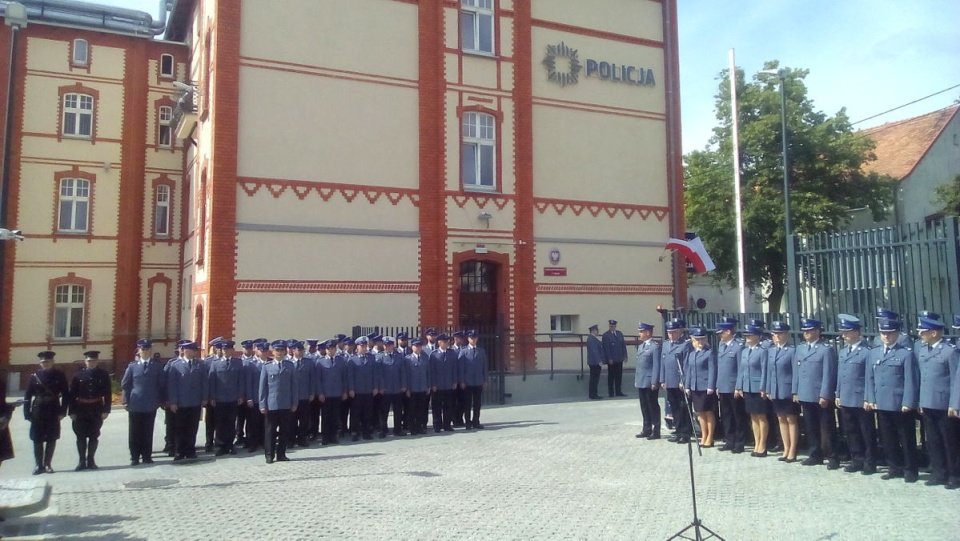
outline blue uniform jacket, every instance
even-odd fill
[[[702,350],[691,349],[687,354],[684,369],[684,384],[686,389],[698,391],[716,390],[717,371],[715,350],[706,345]]]
[[[659,386],[660,380],[660,356],[661,358],[660,346],[656,341],[651,338],[639,344],[637,348],[636,360],[635,381],[634,383],[636,388],[651,388],[651,386]]]
[[[256,356],[245,363],[244,369],[245,373],[245,396],[248,401],[253,401],[255,407],[259,408],[259,391],[260,379],[263,367],[266,363]]]
[[[348,389],[357,394],[371,394],[373,390],[380,388],[380,376],[375,357],[370,352],[363,355],[353,355],[350,359],[347,372]]]
[[[383,352],[377,358],[377,365],[380,370],[381,391],[387,394],[397,394],[405,391],[407,386],[406,379],[406,369],[404,356],[398,351],[394,350],[392,353]]]
[[[869,366],[865,374],[865,401],[874,404],[878,410],[899,412],[903,406],[912,409],[917,409],[919,390],[919,370],[912,350],[902,347],[898,342],[890,351],[885,352],[882,346],[871,350],[868,357]]]
[[[953,380],[953,387],[951,391],[950,406],[954,409],[960,411],[960,367],[954,375]]]
[[[348,390],[347,383],[347,362],[341,357],[337,357],[321,356],[316,359],[316,389],[318,394],[327,397],[341,397]]]
[[[870,348],[865,340],[861,340],[858,344],[851,346],[847,345],[842,348],[839,355],[836,394],[842,407],[862,408],[865,397],[866,370],[869,363]]]
[[[768,353],[759,343],[753,347],[744,345],[741,349],[740,354],[740,364],[738,369],[737,378],[735,389],[747,393],[759,393],[765,390],[763,383],[763,376],[768,360]],[[791,389],[788,384],[788,391]]]
[[[587,338],[586,346],[587,352],[587,364],[590,366],[599,366],[604,363],[604,357],[603,348],[600,339],[591,334]]]
[[[466,386],[481,386],[486,384],[488,359],[486,353],[482,348],[466,346],[460,350],[459,356],[461,373],[461,379]]]
[[[680,368],[676,360],[676,355],[680,355],[681,359],[685,359],[687,352],[692,350],[692,345],[687,341],[673,342],[667,339],[661,346],[660,378],[659,379],[660,383],[668,388],[678,388],[680,383]]]
[[[309,400],[311,396],[316,394],[315,382],[316,384],[315,365],[314,360],[306,357],[297,360],[291,357],[291,362],[293,362],[296,374],[296,379],[298,386],[298,392],[299,400]]]
[[[201,406],[203,402],[207,401],[209,396],[208,367],[202,360],[194,359],[189,361],[184,358],[180,358],[169,363],[168,374],[168,399],[171,404],[180,408]]]
[[[245,397],[245,374],[243,362],[239,357],[217,359],[212,365],[212,369],[209,375],[209,393],[210,399],[219,402],[237,402]]]
[[[812,344],[805,343],[795,347],[794,358],[795,362],[793,378],[793,392],[801,402],[817,402],[822,398],[832,402],[835,395],[836,383],[837,358],[835,349],[822,341],[818,341]]]
[[[767,350],[767,359],[761,381],[761,389],[769,395],[771,399],[791,399],[794,392],[793,379],[795,348],[791,345],[787,345],[782,348],[772,345]]]
[[[607,363],[622,363],[626,361],[627,355],[627,351],[624,337],[622,332],[618,330],[616,331],[608,331],[603,334],[602,339],[604,358]]]
[[[131,362],[127,367],[121,381],[122,397],[122,403],[127,404],[128,412],[147,413],[156,411],[163,400],[167,377],[162,365],[159,361],[149,360],[145,362],[139,361]]]
[[[737,387],[739,369],[741,358],[740,353],[745,345],[738,340],[734,339],[727,344],[721,343],[717,345],[717,372],[716,389],[718,393],[732,393]]]
[[[451,349],[443,350],[438,349],[431,353],[431,358],[430,363],[431,367],[433,384],[439,390],[451,389],[462,381],[459,371],[459,362],[458,357],[455,351]]]
[[[296,369],[292,361],[285,360],[265,363],[261,371],[258,392],[260,408],[271,411],[291,409],[299,402],[299,386],[296,380]]]
[[[953,379],[957,372],[960,359],[960,350],[949,344],[944,339],[932,346],[918,344],[915,350],[920,376],[919,406],[926,409],[945,410],[949,407]]]
[[[432,373],[430,365],[430,357],[428,353],[421,352],[420,356],[412,353],[406,356],[405,360],[406,372],[406,378],[408,389],[412,392],[428,392],[432,386]]]

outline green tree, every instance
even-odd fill
[[[795,235],[808,235],[835,230],[849,222],[848,209],[870,207],[875,220],[883,220],[893,200],[893,179],[863,170],[863,164],[875,159],[873,140],[853,132],[844,108],[831,117],[815,109],[804,82],[809,70],[785,68],[784,73],[792,230]],[[787,280],[784,223],[780,80],[776,75],[756,74],[747,84],[743,71],[736,72],[739,118],[741,190],[744,227],[746,285],[755,290],[763,286],[772,310],[781,305]],[[731,108],[728,70],[719,74],[719,91],[716,95],[716,117],[719,122],[706,149],[691,152],[685,156],[685,209],[688,228],[700,236],[717,266],[713,276],[716,284],[736,285],[737,265],[733,173]],[[766,62],[764,69],[778,69],[778,61]]]
[[[932,203],[943,205],[943,212],[947,215],[956,216],[960,216],[960,175],[957,175],[951,182],[935,187],[935,199]]]

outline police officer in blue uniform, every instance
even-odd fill
[[[621,397],[626,396],[622,391],[622,377],[623,365],[627,357],[627,353],[624,335],[621,331],[617,330],[617,321],[612,319],[608,321],[609,329],[603,334],[602,341],[605,361],[608,367],[608,394],[610,398],[616,396]]]
[[[882,307],[878,307],[875,316],[877,323],[883,319],[901,321],[901,331],[899,334],[898,343],[904,348],[913,350],[915,345],[916,340],[909,335],[902,322],[899,314],[887,308]],[[879,335],[875,337],[873,347],[883,347],[882,337]]]
[[[653,338],[654,325],[642,322],[638,323],[638,338],[639,342],[637,348],[635,378],[634,384],[637,389],[643,424],[642,431],[634,437],[653,440],[661,438],[661,412],[659,402],[661,349],[659,345]]]
[[[205,452],[213,452],[216,439],[217,416],[215,410],[215,402],[209,399],[203,409],[203,417],[205,429]],[[223,357],[223,353],[222,346],[224,341],[224,337],[218,337],[209,342],[209,354],[203,358],[203,362],[206,367],[208,376],[211,371],[212,373],[214,363]]]
[[[309,434],[311,427],[311,406],[316,394],[315,384],[316,380],[315,369],[315,364],[313,360],[305,356],[304,342],[293,340],[288,342],[288,351],[295,368],[298,390],[299,402],[296,413],[292,417],[292,428],[290,434],[289,447],[299,446],[307,448]]]
[[[352,418],[353,400],[348,394],[347,398],[341,403],[340,418],[340,429],[339,436],[342,437],[346,435],[348,431],[351,431],[355,422]],[[338,343],[339,347],[335,355],[343,359],[349,374],[350,363],[354,350],[354,339],[339,333],[338,338]]]
[[[754,453],[763,454],[767,449],[766,445],[769,435],[769,421],[767,415],[768,403],[765,398],[763,383],[763,376],[767,363],[767,352],[760,342],[763,332],[763,327],[748,324],[743,331],[745,342],[739,352],[739,363],[734,393],[734,398],[740,402],[744,424],[748,414],[755,444]],[[736,426],[732,435],[728,432],[726,442],[721,451],[730,451],[735,454],[743,453],[747,442],[746,426],[742,430]]]
[[[465,417],[465,425],[467,430],[474,429],[484,429],[483,425],[479,422],[482,400],[482,393],[487,380],[487,373],[489,361],[485,350],[478,345],[479,335],[476,330],[469,330],[465,332],[467,344],[461,348],[459,357],[461,364],[461,377],[466,392]]]
[[[801,463],[806,466],[820,465],[826,457],[828,461],[828,469],[838,469],[840,466],[835,447],[836,437],[835,402],[837,358],[835,349],[821,340],[822,323],[809,317],[802,321],[801,329],[805,342],[795,349],[795,370],[793,376],[793,390],[801,406],[809,448],[809,457]]]
[[[164,392],[162,399],[162,406],[164,410],[164,418],[165,432],[164,439],[165,445],[162,452],[173,458],[176,454],[177,445],[176,436],[177,432],[176,427],[176,412],[171,408],[168,385],[170,371],[179,359],[183,358],[183,347],[188,344],[192,343],[192,340],[184,339],[177,342],[175,356],[168,359],[163,368]]]
[[[316,360],[316,389],[321,406],[321,445],[339,444],[340,420],[340,411],[343,402],[347,396],[347,361],[341,356],[336,355],[338,340],[326,340],[324,344],[325,353]]]
[[[689,342],[683,339],[683,335],[686,325],[684,320],[675,318],[667,322],[665,326],[668,338],[662,345],[661,350],[660,376],[661,388],[665,389],[667,394],[667,400],[674,415],[674,421],[676,429],[675,434],[669,441],[683,444],[688,443],[693,433],[689,415],[685,407],[685,400],[682,394],[681,385],[681,366],[678,361],[682,363],[688,353],[692,348]]]
[[[794,391],[795,347],[790,344],[789,325],[781,320],[771,323],[772,343],[767,349],[767,361],[761,381],[761,393],[770,400],[777,418],[784,450],[779,460],[789,463],[796,462],[799,443],[799,401]]]
[[[320,424],[322,408],[318,398],[318,394],[316,387],[317,360],[323,355],[321,348],[322,341],[318,339],[308,339],[304,341],[308,349],[304,354],[304,358],[310,361],[313,365],[314,383],[314,396],[310,403],[308,441],[315,441],[320,434]]]
[[[221,345],[222,356],[212,363],[209,378],[209,391],[210,401],[214,403],[214,412],[216,424],[215,435],[217,448],[215,456],[222,456],[228,454],[235,454],[236,422],[238,407],[245,403],[245,381],[243,360],[237,356],[234,348],[235,342],[231,340],[222,340]]]
[[[264,417],[265,431],[264,447],[266,463],[270,464],[275,461],[288,461],[286,454],[287,444],[292,428],[292,416],[297,410],[299,402],[299,386],[296,379],[296,369],[294,363],[287,358],[286,341],[276,340],[270,344],[272,360],[264,364],[260,376],[258,392],[260,411]]]
[[[255,357],[253,340],[245,340],[241,342],[242,351],[240,357],[242,363],[243,369],[242,385],[245,398],[244,402],[237,407],[236,436],[235,446],[244,447],[247,445],[247,421],[249,409],[247,405],[247,366]]]
[[[176,452],[175,461],[196,458],[196,442],[202,406],[206,405],[209,395],[209,380],[207,365],[196,358],[200,348],[194,341],[183,345],[183,357],[176,360],[168,370],[168,396],[171,410],[176,414]]]
[[[428,396],[431,392],[433,385],[429,354],[424,353],[422,349],[423,342],[419,339],[412,339],[411,344],[411,353],[405,357],[406,375],[406,380],[410,397],[410,408],[407,412],[408,424],[412,435],[421,435],[425,433],[428,416]]]
[[[881,319],[878,324],[883,345],[871,350],[868,358],[869,364],[865,376],[865,410],[877,412],[880,437],[889,469],[881,478],[885,480],[904,478],[909,484],[918,480],[916,424],[913,414],[917,407],[919,398],[919,370],[912,350],[901,345],[900,336],[901,322],[891,319]]]
[[[405,357],[395,348],[395,338],[386,335],[383,339],[384,350],[377,356],[377,365],[380,371],[381,389],[381,399],[378,414],[379,435],[381,439],[385,437],[388,431],[388,420],[391,407],[393,410],[393,436],[406,436],[403,427],[403,397],[407,391]]]
[[[862,471],[866,476],[876,472],[876,446],[875,413],[864,410],[866,373],[869,362],[870,348],[867,342],[861,338],[861,325],[860,320],[852,316],[841,315],[838,319],[838,330],[842,335],[845,344],[839,353],[836,398],[836,405],[840,411],[843,426],[851,454],[851,462],[843,470],[848,473]]]
[[[54,367],[55,352],[51,351],[38,352],[40,368],[31,375],[24,397],[24,415],[26,420],[30,422],[30,437],[33,442],[35,463],[34,475],[45,473],[54,473],[51,463],[61,431],[61,421],[66,414],[69,401],[69,390],[65,374]]]
[[[944,321],[920,316],[918,327],[922,344],[918,344],[916,356],[920,376],[919,399],[919,410],[924,420],[924,427],[930,460],[931,477],[924,483],[928,486],[948,485],[952,489],[960,487],[960,428],[954,420],[949,418],[948,413],[950,396],[960,363],[960,351],[943,339]]]
[[[128,412],[129,427],[128,432],[128,443],[132,466],[138,466],[141,460],[146,464],[153,463],[152,454],[153,436],[157,410],[161,405],[165,393],[166,379],[162,364],[152,356],[152,342],[147,339],[137,340],[137,349],[136,358],[128,364],[121,381],[122,403]]]
[[[445,334],[439,334],[437,338],[438,347],[431,354],[430,364],[432,372],[433,392],[432,396],[433,406],[433,426],[435,432],[446,431],[453,431],[452,420],[454,414],[453,391],[459,384],[461,380],[459,369],[460,364],[457,353],[449,347],[449,337]]]
[[[374,407],[374,397],[380,392],[380,375],[374,355],[368,352],[368,338],[361,336],[355,340],[356,351],[350,358],[347,374],[348,382],[348,395],[352,401],[350,417],[351,424],[350,429],[353,434],[352,441],[358,441],[361,437],[365,440],[371,440],[376,422],[376,415]]]
[[[706,448],[713,447],[716,422],[716,409],[717,405],[716,390],[716,383],[717,371],[715,350],[710,346],[706,329],[701,326],[696,326],[689,329],[693,348],[687,352],[684,368],[684,388],[694,407],[702,433],[700,445]]]
[[[72,420],[73,429],[76,436],[79,460],[75,472],[89,469],[94,470],[98,469],[95,459],[101,428],[110,411],[112,400],[112,390],[109,373],[98,366],[100,352],[95,350],[84,352],[85,367],[77,372],[70,385],[68,413]]]
[[[749,421],[746,413],[742,396],[736,394],[743,342],[736,338],[737,319],[732,317],[724,317],[717,325],[715,330],[718,337],[717,354],[717,390],[720,420],[725,444],[719,450],[724,451],[730,451],[738,446],[742,448],[745,442]]]
[[[603,346],[599,338],[598,325],[594,324],[589,327],[589,334],[586,341],[587,363],[589,371],[588,395],[590,399],[601,399],[598,393],[598,386],[604,360]]]

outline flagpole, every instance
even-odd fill
[[[730,68],[729,73],[729,78],[731,101],[732,133],[733,163],[736,222],[737,265],[738,279],[738,293],[740,312],[746,313],[746,298],[743,226],[741,188],[739,143],[738,124],[738,112],[736,82],[736,74],[735,53],[733,47],[729,51]]]

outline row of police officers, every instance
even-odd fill
[[[739,332],[736,318],[724,318],[717,326],[717,347],[710,346],[706,328],[688,327],[681,318],[666,322],[667,339],[660,343],[653,339],[654,325],[640,322],[635,381],[644,425],[637,438],[658,439],[662,436],[658,391],[664,388],[677,427],[671,442],[688,443],[694,434],[690,417],[685,413],[688,402],[696,412],[701,429],[700,446],[714,447],[714,429],[721,424],[725,443],[719,450],[742,454],[752,432],[754,447],[751,457],[767,457],[767,444],[779,438],[784,452],[778,460],[789,463],[797,461],[801,421],[806,435],[807,450],[802,465],[811,466],[827,463],[828,469],[840,469],[838,425],[848,445],[851,459],[843,471],[876,474],[880,446],[889,468],[883,480],[902,478],[910,484],[918,480],[917,432],[916,423],[919,417],[930,460],[930,476],[925,485],[960,489],[960,350],[944,339],[945,322],[939,314],[922,312],[917,325],[919,339],[915,343],[905,332],[897,314],[884,308],[878,311],[879,340],[871,345],[861,334],[861,321],[852,316],[840,315],[836,329],[844,340],[839,349],[823,340],[821,322],[811,318],[802,319],[803,344],[791,345],[789,324],[774,321],[768,330],[762,321],[752,320]],[[960,329],[960,316],[954,316],[953,329]]]

